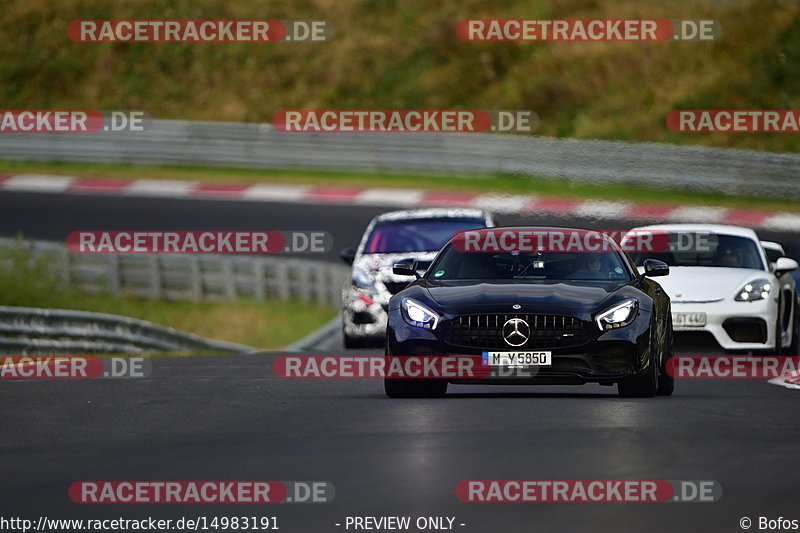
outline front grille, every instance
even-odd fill
[[[477,314],[456,317],[450,320],[447,328],[443,335],[444,341],[451,345],[472,348],[516,350],[555,348],[564,348],[583,345],[590,341],[592,332],[591,323],[569,316],[533,314]],[[510,346],[503,337],[503,326],[510,318],[520,318],[526,321],[530,328],[530,337],[526,343],[518,347]]]
[[[389,292],[393,295],[398,293],[404,289],[408,286],[410,282],[383,282]]]

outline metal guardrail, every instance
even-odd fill
[[[0,238],[0,269],[7,260],[1,250],[22,248],[35,260],[45,260],[66,286],[89,293],[124,294],[153,299],[186,300],[232,300],[240,298],[295,300],[339,307],[341,303],[341,287],[349,275],[349,269],[343,265],[310,260],[268,256],[131,254],[73,254],[61,243]],[[210,340],[132,318],[109,314],[68,310],[0,306],[0,354],[46,355],[80,353],[136,353],[154,351],[188,351],[245,352],[255,350],[244,345]]]
[[[95,353],[129,353],[189,351],[240,352],[254,351],[254,348],[233,343],[209,340],[193,335],[132,318],[110,314],[67,310],[0,306],[0,353],[19,355],[82,354]]]
[[[52,263],[52,268],[58,272],[64,284],[85,292],[96,293],[102,292],[113,295],[126,294],[152,299],[183,300],[233,300],[241,298],[291,300],[329,305],[337,309],[341,304],[341,288],[349,275],[349,269],[343,264],[275,256],[188,254],[180,255],[158,254],[77,254],[70,252],[64,244],[40,241],[21,241],[0,237],[0,248],[22,246],[36,256],[46,256]],[[0,268],[4,258],[0,255]]]
[[[563,139],[515,135],[439,133],[288,133],[277,131],[268,124],[150,120],[145,132],[45,133],[5,133],[0,136],[0,158],[19,160],[222,166],[250,168],[311,168],[349,170],[484,173],[508,172],[551,178],[564,178],[603,183],[627,183],[761,196],[800,198],[800,181],[796,177],[800,154],[784,154],[732,149],[676,146],[667,144]]]

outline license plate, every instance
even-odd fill
[[[673,323],[673,327],[702,327],[706,325],[706,313],[702,312],[693,312],[689,313],[672,313]]]
[[[484,366],[513,367],[539,366],[551,366],[551,352],[547,351],[538,352],[528,351],[522,351],[518,352],[483,352],[482,357],[482,363]]]

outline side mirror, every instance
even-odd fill
[[[393,274],[401,276],[413,276],[417,278],[421,277],[417,272],[417,261],[412,259],[406,259],[393,264]]]
[[[423,271],[423,272],[428,270],[432,263],[432,260],[423,261],[419,260],[417,260],[417,265],[416,263],[415,269],[418,271]]]
[[[340,257],[346,264],[351,265],[353,264],[356,252],[356,248],[351,247],[343,249],[340,253]]]
[[[644,276],[651,277],[656,277],[665,276],[669,275],[670,271],[669,266],[662,261],[654,259],[645,259],[643,263],[644,269]]]
[[[798,262],[790,258],[786,257],[779,257],[775,263],[775,268],[776,274],[781,275],[795,270],[799,268]]]

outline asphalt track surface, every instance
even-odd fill
[[[4,516],[67,518],[117,518],[258,515],[277,516],[282,532],[338,532],[347,516],[455,516],[457,532],[521,531],[738,531],[740,517],[798,518],[798,393],[760,380],[681,380],[673,397],[618,399],[613,388],[592,385],[555,387],[452,386],[445,399],[393,400],[384,397],[381,380],[280,379],[271,372],[274,354],[154,359],[152,375],[142,379],[5,381],[1,384],[3,473],[0,494]],[[336,486],[335,500],[327,504],[225,505],[81,505],[70,502],[66,489],[76,480],[132,480],[328,480]],[[455,498],[456,483],[469,479],[682,479],[719,481],[724,491],[716,503],[464,503]]]
[[[445,399],[393,400],[385,398],[380,380],[284,380],[271,373],[275,354],[154,358],[150,377],[125,380],[37,380],[0,382],[0,515],[30,518],[176,518],[182,516],[277,516],[281,532],[342,532],[346,516],[455,516],[455,531],[473,532],[674,531],[741,531],[739,519],[750,516],[758,529],[758,517],[800,519],[796,497],[800,492],[800,420],[797,391],[771,385],[761,379],[679,380],[672,398],[619,399],[614,388],[591,385],[575,387],[521,387],[453,386]],[[333,234],[337,249],[354,244],[370,217],[386,209],[194,200],[168,200],[18,193],[0,193],[0,234],[59,240],[75,229],[215,229],[326,230]],[[336,487],[335,500],[328,504],[228,505],[78,505],[68,499],[68,485],[79,480],[237,480],[326,480]],[[716,503],[463,503],[455,497],[457,482],[470,479],[626,479],[717,480],[723,488],[722,498]],[[629,227],[630,223],[528,216],[499,217],[502,223],[585,225],[606,229]],[[356,353],[380,354],[379,348]]]
[[[356,246],[371,217],[393,209],[385,207],[321,204],[272,203],[207,199],[142,198],[105,195],[56,194],[1,191],[0,196],[0,236],[14,236],[21,233],[30,238],[64,242],[71,231],[105,231],[122,230],[135,231],[182,230],[268,230],[327,231],[333,236],[334,248],[326,254],[301,256],[332,261],[338,260],[338,252],[345,247]],[[530,224],[535,225],[591,228],[605,230],[629,229],[646,223],[629,220],[605,220],[560,216],[549,213],[505,214],[499,213],[495,216],[500,225]],[[794,243],[800,239],[800,234],[760,231],[761,238]]]

